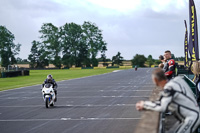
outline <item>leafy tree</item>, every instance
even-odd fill
[[[90,66],[92,63],[92,66],[96,66],[98,65],[98,61],[96,57],[99,52],[101,52],[102,57],[105,57],[105,51],[107,50],[105,41],[103,41],[102,32],[96,25],[90,22],[84,22],[84,24],[83,25],[79,25],[74,23],[67,23],[63,26],[59,27],[59,28],[50,23],[46,23],[42,25],[41,30],[39,31],[41,34],[40,39],[42,39],[41,43],[45,45],[45,50],[48,51],[48,55],[50,56],[51,61],[55,66],[60,68],[62,63],[67,67],[72,67],[70,66],[75,65],[77,67],[86,66]],[[33,61],[31,62],[34,62],[34,58],[30,57]]]
[[[60,38],[59,29],[60,28],[58,28],[51,23],[44,23],[42,26],[40,31],[38,31],[42,34],[40,38],[42,39],[42,41],[45,45],[50,53],[50,54],[52,60],[52,62],[56,67],[60,68],[61,66],[61,59],[60,55],[62,48],[59,38]]]
[[[133,58],[132,61],[132,65],[137,65],[143,67],[146,60],[147,60],[145,56],[143,55],[136,54]]]
[[[104,40],[103,42],[102,30],[99,29],[96,25],[96,24],[89,22],[84,22],[84,24],[82,26],[83,31],[85,36],[86,36],[86,44],[88,47],[89,52],[91,57],[91,62],[93,66],[98,66],[98,62],[96,58],[97,55],[99,51],[103,52],[105,50],[106,52],[106,49],[107,51],[106,46],[107,45]]]
[[[114,64],[120,65],[124,65],[122,63],[123,57],[122,57],[120,52],[118,52],[117,55],[112,57],[112,66],[114,66]]]
[[[150,68],[152,64],[153,65],[155,61],[152,57],[152,55],[149,55],[147,58],[147,63],[149,66]]]
[[[108,66],[108,63],[105,62],[107,61],[105,52],[107,51],[107,47],[105,45],[102,47],[101,54],[101,58],[103,62],[103,66]]]
[[[185,58],[181,56],[182,57],[177,57],[176,56],[175,61],[184,61]]]
[[[30,64],[32,68],[44,68],[44,67],[49,65],[49,61],[50,57],[49,58],[49,53],[50,52],[46,51],[45,45],[39,42],[34,40],[32,43],[31,53],[28,58],[30,60]]]
[[[22,59],[18,57],[17,56],[16,62],[17,60],[17,64],[29,64],[28,60],[26,59]]]
[[[22,63],[22,59],[18,57],[17,56],[16,60],[18,64],[21,63]]]
[[[155,64],[158,65],[161,63],[163,63],[159,60],[155,60]]]
[[[89,57],[88,48],[85,41],[86,41],[85,36],[84,38],[83,32],[81,26],[74,23],[66,23],[63,27],[59,28],[61,29],[60,35],[61,33],[61,42],[63,49],[63,58],[62,58],[64,65],[70,66],[74,65],[78,67],[83,66],[81,65],[86,65],[90,64]]]
[[[20,50],[20,48],[21,44],[16,44],[13,42],[15,38],[13,34],[4,26],[0,26],[0,53],[1,65],[2,67],[6,67],[7,69],[7,66],[13,64],[17,62],[15,56],[16,55],[17,55]]]
[[[175,59],[175,55],[173,54],[171,54],[171,58],[174,59]]]

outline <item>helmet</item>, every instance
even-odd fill
[[[47,82],[50,83],[52,82],[52,75],[50,74],[48,75],[47,76]]]
[[[50,73],[48,76],[47,74],[47,79],[52,79],[53,77]]]

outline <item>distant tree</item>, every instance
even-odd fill
[[[67,23],[59,29],[61,29],[60,35],[61,33],[61,42],[63,49],[63,59],[62,57],[63,64],[69,67],[70,67],[73,65],[77,66],[75,67],[80,67],[84,65],[88,66],[89,64],[90,66],[89,55],[88,47],[86,44],[86,39],[83,34],[83,31],[80,25],[73,23]]]
[[[13,34],[4,26],[0,26],[0,55],[1,65],[2,67],[6,67],[7,69],[7,66],[13,64],[17,62],[15,56],[16,55],[17,55],[20,50],[20,48],[21,44],[16,44],[13,42],[15,38]]]
[[[52,60],[52,62],[56,67],[60,68],[61,66],[61,59],[60,55],[62,50],[62,45],[61,47],[60,39],[59,28],[58,28],[51,23],[44,23],[42,26],[40,31],[39,31],[41,34],[42,43],[45,44],[45,45],[49,52]]]
[[[17,64],[28,64],[29,63],[27,59],[22,59],[18,57],[17,56],[16,62],[17,60]]]
[[[185,58],[181,56],[182,57],[177,57],[173,60],[178,61],[184,61]]]
[[[70,66],[75,65],[77,67],[87,66],[88,67],[92,65],[93,66],[98,66],[98,61],[95,57],[101,52],[101,57],[106,57],[105,52],[107,49],[106,45],[107,45],[103,39],[102,32],[94,23],[88,22],[84,22],[84,24],[83,25],[79,25],[74,23],[67,23],[63,26],[59,27],[57,27],[50,23],[46,23],[42,25],[41,30],[39,31],[41,34],[40,39],[41,39],[40,43],[45,45],[45,49],[48,53],[51,60],[50,60],[56,67],[60,68],[62,63],[63,64],[67,67],[72,67]]]
[[[103,66],[108,66],[108,65],[105,52],[107,51],[107,47],[105,46],[103,46],[101,52],[101,58],[103,62]]]
[[[132,65],[137,65],[141,67],[143,67],[146,60],[147,60],[145,56],[143,55],[136,54],[133,58],[132,61]]]
[[[44,68],[44,67],[49,65],[49,61],[50,57],[49,58],[49,53],[50,52],[46,51],[45,45],[39,42],[35,41],[33,41],[32,44],[31,53],[28,58],[30,62],[31,67],[34,68]]]
[[[22,63],[22,59],[19,57],[17,57],[16,60],[18,64]]]
[[[153,65],[155,61],[152,57],[152,55],[149,55],[147,58],[147,63],[149,66],[150,68],[152,64]]]
[[[22,62],[23,63],[28,63],[28,60],[27,59],[23,59]]]
[[[117,55],[112,57],[112,66],[114,66],[114,64],[120,65],[124,65],[122,64],[123,58],[124,57],[122,57],[120,52],[118,52]]]
[[[175,55],[173,54],[171,54],[171,58],[174,59],[175,59]]]
[[[159,60],[155,60],[155,64],[158,65],[161,63],[163,63]]]
[[[83,23],[82,27],[86,40],[86,44],[88,47],[89,52],[90,54],[91,60],[91,64],[94,66],[98,66],[98,60],[96,58],[97,55],[100,50],[102,54],[105,49],[105,51],[107,50],[106,45],[107,45],[103,39],[102,33],[102,29],[101,31],[96,24],[89,22],[84,22],[84,25]]]

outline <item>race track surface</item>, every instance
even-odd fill
[[[135,109],[135,103],[140,100],[147,100],[154,86],[151,80],[151,73],[152,69],[146,68],[141,68],[135,71],[133,69],[114,72],[107,74],[100,75],[77,79],[58,82],[58,100],[54,107],[46,108],[41,94],[40,85],[11,90],[0,92],[0,132],[3,133],[133,133],[142,114]]]

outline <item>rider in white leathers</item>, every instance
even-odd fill
[[[171,80],[167,83],[167,80],[162,70],[158,68],[153,71],[152,77],[155,84],[160,87],[164,89],[160,96],[159,100],[154,102],[150,101],[141,101],[136,104],[136,109],[139,110],[147,109],[161,112],[165,112],[166,110],[170,111],[176,115],[180,122],[170,129],[170,133],[190,133],[194,132],[199,125],[200,124],[200,120],[199,116],[200,114],[199,107],[197,103],[193,93],[188,85],[181,77],[177,77]]]

